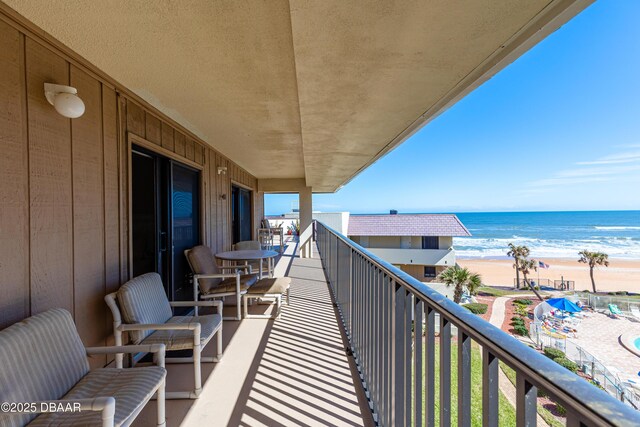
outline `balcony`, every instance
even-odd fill
[[[317,245],[313,258],[298,258],[291,244],[276,266],[276,275],[285,274],[293,279],[291,306],[284,306],[282,317],[276,321],[262,320],[225,321],[225,356],[220,364],[204,364],[204,391],[197,401],[167,401],[167,425],[250,425],[333,425],[356,426],[377,424],[386,426],[433,425],[438,418],[443,426],[457,419],[459,425],[498,425],[503,409],[501,399],[503,375],[499,375],[498,363],[503,362],[516,370],[517,386],[508,400],[514,405],[517,425],[535,425],[537,390],[542,389],[567,408],[567,425],[628,425],[640,423],[639,414],[518,341],[465,310],[318,222],[317,226]],[[190,365],[169,365],[168,390],[190,387]],[[135,423],[140,426],[155,426],[155,407],[150,403]],[[481,384],[474,384],[472,355],[481,352]],[[412,319],[424,324],[424,336],[415,338]],[[267,305],[253,306],[254,312],[265,312]],[[480,409],[472,409],[471,401],[481,401]],[[474,395],[474,388],[481,388],[481,396]]]
[[[203,392],[198,400],[167,400],[167,425],[172,426],[244,426],[307,425],[363,426],[374,424],[352,357],[348,357],[344,349],[348,347],[344,333],[338,322],[330,293],[319,258],[300,258],[293,255],[297,248],[290,245],[276,266],[276,275],[286,275],[292,278],[291,306],[284,306],[281,318],[274,321],[258,319],[224,322],[224,359],[218,364],[203,364]],[[168,364],[167,391],[192,388],[193,377],[191,365]],[[134,426],[156,426],[155,403],[151,402],[135,421]],[[271,309],[268,305],[258,305],[249,309],[256,313]],[[207,346],[204,355],[213,355],[214,346]]]
[[[441,266],[445,267],[455,265],[455,251],[446,249],[411,249],[389,248],[367,248],[368,251],[377,257],[385,260],[391,264],[398,265],[396,264],[409,265],[414,264],[418,265]]]

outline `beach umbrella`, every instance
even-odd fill
[[[582,309],[573,302],[565,298],[554,298],[544,301],[548,304],[553,307],[562,311],[572,313],[576,312],[580,312]]]

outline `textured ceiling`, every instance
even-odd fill
[[[294,0],[245,1],[49,0],[3,0],[7,4],[97,66],[259,178],[303,178],[316,191],[333,191],[402,140],[403,133],[418,121],[423,123],[442,109],[436,108],[457,86],[494,53],[504,48],[523,27],[530,26],[553,0],[422,0],[418,1]],[[572,4],[572,0],[558,0],[554,2]]]

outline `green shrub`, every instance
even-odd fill
[[[519,319],[523,319],[521,318],[523,317],[519,316],[515,315],[517,316],[512,316],[511,319],[513,321],[517,321]]]
[[[519,335],[524,336],[528,336],[528,331],[526,327],[522,325],[517,325],[515,326],[514,327],[514,332]]]
[[[561,357],[554,359],[555,362],[571,371],[571,372],[576,373],[578,370],[578,365],[574,362],[565,357]]]
[[[566,416],[567,410],[566,412],[566,408],[558,403],[556,403],[556,407],[558,415],[562,417]]]
[[[624,295],[624,296],[628,295],[628,292],[626,291],[619,291],[614,293],[617,295]]]
[[[523,317],[527,317],[528,316],[528,312],[525,306],[517,305],[515,307],[515,313],[519,316]]]
[[[469,303],[462,306],[464,307],[470,311],[475,314],[484,314],[486,313],[488,309],[488,305],[487,304],[477,303]]]
[[[524,320],[521,318],[517,318],[510,323],[513,326],[519,326],[517,325],[523,326],[525,325]]]
[[[554,360],[558,358],[564,358],[566,354],[562,351],[558,349],[551,347],[545,347],[544,350],[544,354],[549,358],[553,360]]]
[[[528,299],[517,299],[513,301],[514,304],[518,304],[527,306],[532,304],[532,300]]]

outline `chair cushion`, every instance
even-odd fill
[[[87,374],[89,367],[85,350],[70,313],[63,309],[52,309],[24,320],[0,331],[0,402],[33,402],[59,399]],[[36,416],[35,414],[11,414],[0,413],[0,426],[21,426],[26,424]]]
[[[287,277],[282,277],[278,278],[265,278],[257,281],[247,292],[249,294],[281,294],[285,293],[290,286],[291,279]]]
[[[116,401],[116,407],[114,421],[115,426],[120,426],[131,421],[130,419],[152,396],[157,387],[166,379],[166,369],[159,367],[158,366],[122,369],[104,368],[91,371],[74,387],[62,398],[66,400],[89,399],[104,396],[113,396]],[[77,413],[69,412],[65,413],[61,412],[41,414],[29,426],[60,426],[101,425],[101,413],[93,411],[82,411]]]
[[[255,241],[252,240],[248,241],[241,241],[234,244],[234,250],[262,250],[261,245],[259,241]]]
[[[118,291],[117,297],[122,313],[124,323],[131,324],[162,324],[168,321],[172,316],[172,310],[169,304],[161,278],[158,273],[146,273],[131,280],[123,285]],[[130,335],[134,343],[137,344],[154,331],[131,331]]]
[[[194,274],[218,274],[219,272],[212,253],[209,247],[203,245],[199,245],[187,252],[187,257]],[[205,279],[199,279],[198,283],[200,290],[203,294],[207,294],[212,289],[216,287],[223,279],[218,278],[209,278]]]
[[[225,293],[232,293],[236,292],[236,278],[227,278],[218,283],[217,285],[209,289],[205,292],[203,292],[203,295],[209,295]],[[256,283],[258,277],[254,274],[240,275],[240,288],[241,292],[245,292],[252,286]]]
[[[189,330],[157,330],[150,335],[141,343],[144,345],[148,344],[161,343],[165,344],[167,350],[181,350],[193,348],[193,331]],[[166,323],[174,323],[187,324],[192,322],[201,324],[201,344],[206,342],[212,337],[222,324],[222,318],[218,313],[213,315],[195,316],[174,316]]]

